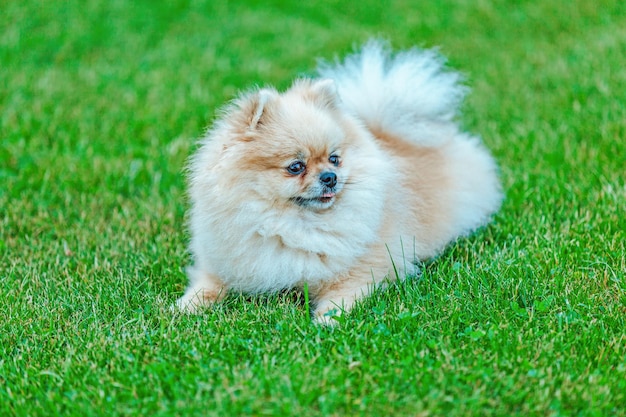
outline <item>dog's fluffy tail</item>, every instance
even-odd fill
[[[425,144],[437,139],[438,135],[431,135],[434,125],[447,124],[453,119],[466,92],[466,88],[461,83],[461,75],[444,69],[445,60],[435,51],[414,48],[394,54],[386,42],[379,40],[370,40],[361,50],[347,57],[343,62],[337,61],[333,63],[321,62],[318,67],[319,77],[334,79],[343,106],[375,133],[396,135],[407,140]]]

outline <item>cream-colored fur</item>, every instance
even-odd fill
[[[319,80],[299,80],[284,94],[269,88],[246,93],[224,110],[190,164],[191,225],[193,265],[188,270],[190,285],[176,306],[189,312],[218,300],[229,290],[254,293],[301,287],[307,282],[315,301],[315,320],[331,324],[331,316],[350,309],[357,299],[368,294],[377,282],[416,273],[416,263],[437,254],[446,244],[486,223],[499,206],[501,198],[495,162],[476,138],[460,131],[453,118],[463,93],[456,74],[443,71],[441,60],[433,52],[412,50],[393,56],[381,42],[370,42],[363,50],[334,65],[322,65]],[[289,171],[304,166],[302,173]]]

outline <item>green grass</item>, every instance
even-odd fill
[[[624,1],[496,1],[380,2],[292,2],[108,1],[7,1],[3,1],[0,22],[0,415],[304,415],[581,415],[626,415],[626,70],[626,8]],[[186,248],[184,162],[218,107],[240,90],[256,84],[286,87],[295,76],[311,72],[318,57],[341,55],[374,34],[389,38],[396,47],[439,46],[453,67],[465,73],[471,89],[462,121],[469,130],[481,135],[500,163],[508,199],[492,225],[457,243],[425,268],[422,278],[393,286],[359,305],[339,329],[316,328],[306,315],[302,294],[249,297],[233,296],[203,316],[172,316],[166,309],[185,289]]]

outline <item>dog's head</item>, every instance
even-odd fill
[[[346,118],[338,108],[334,83],[329,80],[316,81],[300,80],[282,95],[272,89],[263,89],[243,96],[226,112],[224,121],[230,128],[230,140],[224,144],[222,160],[245,184],[255,200],[262,199],[277,205],[286,204],[309,210],[325,210],[331,208],[341,196],[350,177],[350,150],[355,146],[361,132],[350,119]]]

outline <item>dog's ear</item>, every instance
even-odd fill
[[[263,123],[266,118],[270,117],[272,103],[278,95],[275,89],[264,88],[256,91],[248,92],[240,95],[224,113],[228,118],[232,126],[242,135],[240,139],[249,140]]]
[[[336,107],[339,100],[337,89],[337,87],[334,80],[330,79],[321,79],[313,82],[311,86],[311,91],[314,97],[315,101],[325,107],[334,108]]]
[[[251,131],[256,129],[268,112],[268,105],[272,98],[276,96],[276,92],[269,89],[261,89],[252,96],[249,108],[247,128]]]
[[[248,129],[252,130],[256,129],[259,124],[263,116],[267,111],[267,105],[270,100],[276,93],[266,88],[258,91],[253,99],[253,109],[251,115],[250,121],[248,125]]]

